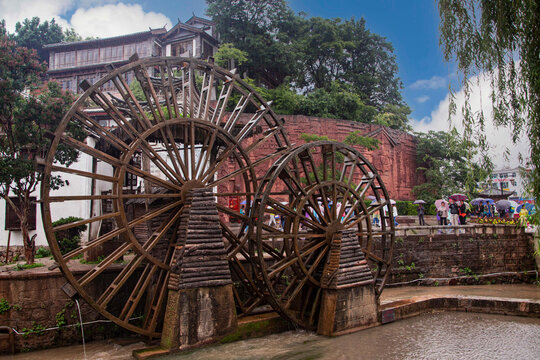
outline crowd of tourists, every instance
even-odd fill
[[[440,205],[437,209],[437,217],[439,225],[466,225],[467,221],[467,218],[470,214],[470,210],[466,205],[464,201],[455,201],[451,199],[446,203],[445,201],[441,201]]]
[[[496,202],[490,199],[477,198],[472,200],[469,205],[466,201],[466,197],[462,194],[451,195],[448,201],[441,199],[435,202],[437,221],[439,225],[466,225],[468,218],[481,219],[485,221],[487,219],[496,219],[494,218],[509,220],[513,219],[522,222],[528,221],[528,216],[536,210],[534,205],[527,203],[519,204],[513,201],[505,200],[500,200]],[[417,206],[419,225],[426,225],[424,217],[425,212],[424,203],[421,199],[414,202]]]

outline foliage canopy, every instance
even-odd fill
[[[454,60],[463,75],[462,83],[465,94],[466,103],[461,110],[464,118],[465,136],[472,139],[476,135],[480,134],[476,141],[486,149],[484,135],[485,115],[482,111],[475,113],[471,112],[470,99],[473,79],[483,75],[489,77],[491,84],[490,99],[493,105],[493,117],[496,125],[510,127],[513,142],[519,139],[523,131],[527,133],[530,143],[530,166],[532,170],[533,193],[536,199],[536,204],[540,204],[540,30],[540,22],[538,18],[540,11],[540,1],[534,0],[494,1],[490,0],[437,0],[441,19],[440,28],[440,42],[447,60]],[[458,109],[451,107],[451,116]]]
[[[267,90],[268,100],[272,100],[276,111],[285,114],[297,114],[344,119],[368,123],[377,123],[406,131],[410,130],[407,117],[410,110],[403,101],[400,91],[402,86],[397,74],[398,69],[392,45],[383,37],[372,33],[366,28],[364,19],[357,20],[327,19],[318,17],[306,18],[303,14],[295,15],[284,0],[264,0],[258,1],[236,0],[207,0],[207,14],[215,21],[222,40],[228,44],[224,52],[230,53],[234,48],[246,55],[246,61],[236,63],[241,74],[253,79],[255,84]]]

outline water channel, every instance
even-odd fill
[[[261,338],[208,347],[185,353],[170,355],[159,359],[168,360],[253,360],[258,359],[287,360],[330,359],[334,360],[359,359],[382,359],[386,360],[409,359],[540,359],[540,319],[499,315],[456,312],[443,312],[424,315],[369,329],[348,335],[334,338],[323,337],[303,331],[293,331]],[[141,343],[123,346],[109,342],[94,342],[87,345],[87,359],[131,359],[131,350],[141,347]],[[9,357],[15,360],[36,359],[84,359],[82,346],[72,346],[64,348],[52,349]]]

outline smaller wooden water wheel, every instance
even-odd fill
[[[342,287],[365,285],[374,287],[377,297],[382,291],[389,274],[394,240],[394,224],[389,196],[376,170],[358,151],[351,147],[335,142],[324,141],[302,145],[282,156],[267,172],[255,196],[253,223],[257,248],[253,258],[257,259],[260,275],[267,298],[276,311],[301,327],[315,329],[318,319],[322,288],[332,286]],[[357,253],[352,264],[342,264],[352,252]],[[379,215],[381,227],[373,227],[373,217]],[[340,279],[338,285],[334,279],[339,269]]]

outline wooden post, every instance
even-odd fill
[[[161,346],[172,351],[194,347],[217,341],[237,328],[237,322],[231,276],[217,210],[216,202],[210,189],[193,189],[186,195],[185,210],[180,219],[179,240],[176,245],[170,274],[168,299],[161,342]]]
[[[359,244],[355,230],[347,230],[333,236],[330,254],[330,260],[324,270],[321,282],[323,289],[317,333],[328,336],[338,335],[377,324],[378,302],[375,295],[374,280],[370,269]]]

